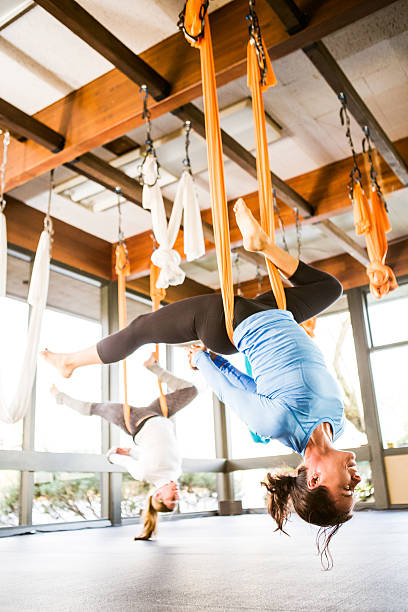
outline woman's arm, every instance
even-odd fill
[[[143,480],[140,464],[137,453],[133,449],[129,450],[129,454],[123,454],[123,449],[114,447],[110,449],[106,455],[107,458],[110,463],[118,465],[125,468],[132,477],[136,480]]]
[[[252,377],[245,374],[237,368],[232,365],[229,361],[218,355],[211,359],[213,362],[230,381],[235,386],[241,389],[246,390],[252,393],[256,393],[257,389],[256,384]]]

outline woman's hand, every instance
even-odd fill
[[[130,454],[130,448],[125,448],[117,447],[116,450],[116,454],[129,456]]]
[[[191,369],[195,370],[199,369],[197,367],[193,365],[193,359],[196,353],[200,352],[201,351],[205,351],[206,349],[205,347],[198,345],[193,345],[189,347],[185,347],[188,354],[188,359]]]

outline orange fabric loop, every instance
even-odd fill
[[[274,214],[272,186],[266,129],[264,106],[262,92],[277,83],[268,54],[264,45],[267,69],[265,86],[261,84],[261,74],[254,44],[250,39],[247,48],[247,64],[248,86],[251,90],[255,132],[257,176],[261,224],[262,227],[274,243],[275,239]],[[272,289],[279,309],[286,309],[286,300],[282,280],[277,269],[269,259],[265,258]]]
[[[116,248],[116,260],[115,271],[118,277],[118,302],[119,324],[119,331],[127,326],[126,300],[126,277],[130,272],[130,266],[126,249],[124,243],[119,243]],[[123,360],[124,395],[123,411],[125,424],[130,434],[131,433],[130,422],[130,407],[128,403],[127,384],[127,367],[126,360]]]
[[[157,311],[160,307],[160,303],[165,297],[166,293],[166,289],[158,289],[156,286],[157,281],[160,273],[160,269],[151,262],[150,275],[150,293],[152,304],[152,312]],[[168,409],[166,397],[163,392],[161,380],[158,380],[159,394],[159,400],[162,413],[165,418],[169,417],[168,416]],[[159,360],[159,346],[160,345],[156,344],[154,354],[157,361]]]
[[[391,228],[385,205],[374,186],[371,191],[371,206],[360,184],[356,183],[353,190],[353,210],[356,233],[357,235],[365,234],[366,243],[368,255],[370,262],[366,270],[370,283],[370,290],[373,296],[379,299],[393,290],[398,287],[395,276],[391,268],[385,264],[386,255],[388,248],[386,234]]]
[[[195,47],[199,48],[200,54],[204,104],[208,164],[211,204],[217,259],[221,283],[221,290],[224,306],[226,330],[232,343],[233,340],[233,323],[234,295],[231,260],[230,241],[227,201],[225,189],[221,133],[220,128],[214,64],[210,29],[208,15],[205,16],[204,36],[195,43],[189,42]],[[198,0],[189,0],[186,5],[185,18],[185,29],[192,34],[197,35],[201,29],[201,20],[198,28],[197,20],[202,2]]]

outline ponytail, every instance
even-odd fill
[[[153,495],[149,495],[146,506],[144,510],[142,515],[143,521],[143,527],[142,531],[139,536],[134,537],[134,540],[149,540],[153,534],[157,533],[156,532],[158,517],[158,512],[171,512],[171,510],[163,503],[154,498]]]
[[[294,474],[267,474],[266,481],[261,483],[267,490],[267,505],[268,511],[277,524],[276,531],[280,530],[288,535],[284,528],[290,514],[292,507],[301,518],[307,522],[321,527],[317,535],[317,549],[324,569],[331,569],[333,563],[329,548],[330,541],[342,524],[352,518],[352,513],[342,513],[338,512],[327,488],[321,485],[312,490],[307,485],[307,468],[302,464]]]

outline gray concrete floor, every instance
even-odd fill
[[[365,511],[356,514],[353,520],[342,528],[333,541],[334,570],[322,572],[314,547],[315,530],[295,517],[288,526],[291,538],[273,532],[272,520],[266,515],[246,515],[234,517],[213,517],[163,522],[160,526],[158,540],[153,542],[134,542],[132,538],[138,531],[138,525],[122,527],[29,535],[0,539],[0,611],[5,612],[30,611],[53,612],[124,611],[133,610],[156,611],[215,610],[269,610],[287,612],[327,612],[336,611],[387,612],[408,611],[408,511],[375,512]]]

